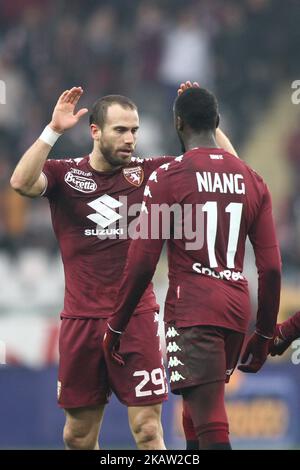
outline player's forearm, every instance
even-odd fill
[[[157,259],[150,255],[138,256],[133,256],[131,259],[130,254],[122,278],[114,314],[109,321],[109,325],[116,331],[124,331],[141,298],[146,290],[153,277],[157,263]],[[131,257],[133,253],[136,255],[135,250],[131,250]]]
[[[114,330],[119,331],[124,331],[126,328],[130,319],[146,289],[151,281],[154,273],[143,273],[142,275],[139,273],[133,276],[132,275],[125,277],[120,290],[120,294],[118,297],[117,306],[113,317],[109,320],[109,324]]]
[[[10,181],[11,185],[16,191],[26,193],[37,181],[40,176],[45,162],[49,154],[52,147],[50,145],[39,139],[37,139],[34,143],[24,154],[17,165],[14,171]]]
[[[231,142],[227,136],[225,134],[220,128],[217,128],[216,131],[216,140],[218,145],[225,150],[230,153],[238,157],[238,155]]]
[[[281,280],[281,273],[280,264],[271,268],[259,271],[258,288],[258,307],[256,327],[256,331],[260,334],[267,337],[272,337],[275,329],[279,309]]]

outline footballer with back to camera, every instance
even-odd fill
[[[165,241],[167,240],[169,273],[169,287],[166,299],[164,315],[171,391],[181,395],[194,427],[200,449],[231,449],[224,396],[225,385],[236,367],[251,314],[248,285],[243,273],[245,245],[248,236],[253,247],[258,273],[258,304],[256,330],[247,342],[239,367],[245,373],[256,373],[266,360],[275,330],[280,298],[281,261],[272,212],[270,193],[262,178],[242,161],[218,146],[215,137],[219,119],[216,97],[206,89],[192,88],[183,91],[174,104],[174,124],[184,151],[183,155],[154,171],[145,188],[137,233],[144,234],[132,241],[120,286],[115,311],[109,321],[104,341],[106,360],[117,363],[122,360],[122,347],[123,335],[136,305],[152,278]],[[203,237],[200,244],[191,246],[191,240],[184,224],[192,222],[196,234],[202,233]],[[157,206],[179,209],[164,222],[163,215],[156,217]],[[179,227],[182,235],[177,237]]]

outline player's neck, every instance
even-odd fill
[[[89,163],[92,168],[96,171],[102,172],[109,171],[117,170],[119,167],[114,166],[109,163],[103,156],[100,152],[97,152],[94,148],[93,150],[89,156]]]
[[[210,133],[209,134],[203,133],[195,135],[191,135],[184,140],[184,143],[186,151],[188,151],[192,149],[200,147],[213,148],[217,148],[219,147],[215,138],[215,136]]]

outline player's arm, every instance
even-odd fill
[[[70,90],[64,91],[58,100],[53,112],[52,119],[41,135],[25,153],[21,158],[14,171],[10,181],[12,188],[24,196],[33,197],[39,196],[45,190],[46,184],[46,179],[42,173],[43,167],[52,147],[59,136],[76,124],[82,116],[89,111],[85,108],[81,109],[75,114],[75,107],[83,92],[82,87],[74,87]]]
[[[112,327],[120,332],[124,330],[132,314],[149,284],[154,274],[163,246],[165,236],[163,232],[162,213],[158,208],[163,204],[168,204],[167,198],[168,188],[166,184],[165,178],[162,174],[164,170],[160,170],[153,172],[149,179],[145,188],[139,221],[137,228],[137,237],[131,242],[128,254],[125,270],[122,278],[114,315],[109,322]]]
[[[224,149],[226,152],[230,153],[239,158],[237,153],[230,140],[229,139],[222,130],[218,127],[216,130],[216,140],[219,147]]]
[[[243,365],[239,366],[239,369],[245,372],[257,372],[263,365],[267,357],[269,344],[274,334],[279,307],[280,298],[281,276],[281,260],[272,211],[272,207],[270,194],[266,186],[263,199],[259,214],[249,232],[249,237],[254,249],[255,256],[258,273],[258,307],[256,325],[256,330],[248,342],[241,361]],[[245,364],[248,360],[251,354],[252,358],[249,364]]]
[[[294,340],[300,337],[300,311],[298,311],[290,318],[284,322],[276,325],[275,333],[270,343],[269,348],[269,353],[273,356],[278,355],[282,355]]]
[[[151,176],[145,189],[143,202],[141,208],[141,212],[137,228],[139,237],[132,241],[129,249],[125,269],[121,281],[120,288],[113,316],[109,320],[104,343],[104,348],[107,354],[114,357],[114,348],[118,343],[120,338],[120,334],[124,331],[133,313],[150,282],[153,276],[163,247],[165,235],[163,233],[162,214],[158,210],[160,204],[167,203],[166,192],[167,185],[163,177],[161,181],[157,175],[158,172],[154,172]]]
[[[229,153],[230,153],[238,157],[238,155],[230,140],[229,139],[222,130],[218,127],[216,130],[216,140],[218,145]],[[200,88],[200,86],[198,82],[185,81],[187,82],[183,83],[182,82],[177,92],[179,96],[183,91],[184,91],[189,88]]]
[[[259,214],[249,233],[249,237],[254,249],[255,256],[258,273],[258,307],[256,329],[258,333],[269,338],[272,338],[275,328],[279,308],[281,279],[281,260],[279,248],[272,211],[271,197],[268,189],[265,185],[265,192]]]

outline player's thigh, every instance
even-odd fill
[[[158,332],[158,316],[153,312],[139,314],[132,317],[126,330],[122,337],[120,345],[120,352],[125,361],[125,366],[121,367],[113,363],[107,364],[109,375],[110,385],[119,400],[127,406],[135,406],[153,405],[161,403],[167,398],[167,385],[166,376]]]
[[[105,319],[68,319],[64,318],[61,325],[59,343],[59,348],[60,356],[59,360],[58,387],[58,402],[59,406],[65,409],[83,408],[107,403],[110,393],[106,366],[102,346],[102,340],[106,325]]]
[[[69,436],[82,437],[90,436],[97,439],[103,418],[104,411],[105,405],[97,405],[86,407],[65,409],[66,422],[65,423],[65,436]]]

